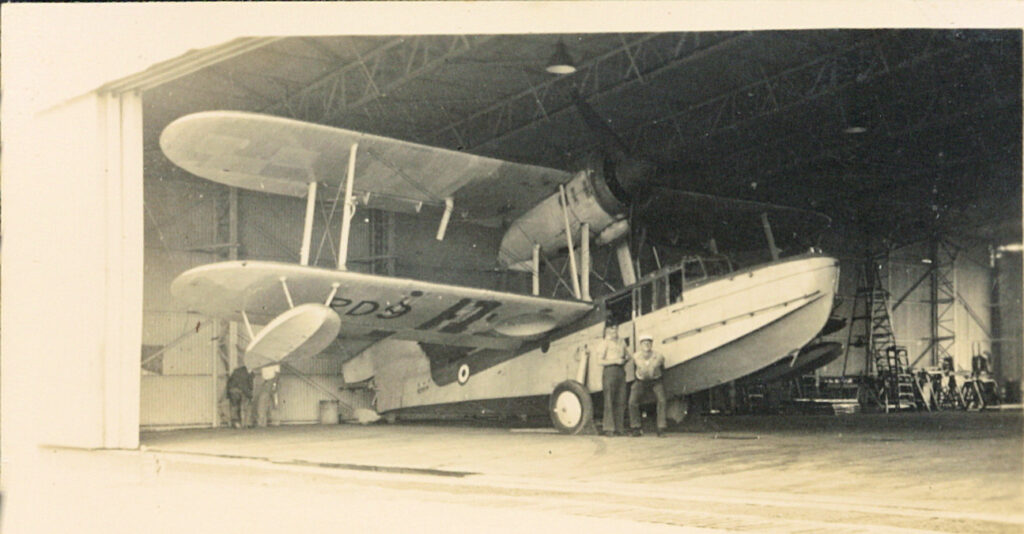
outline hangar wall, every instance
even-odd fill
[[[501,289],[507,282],[507,275],[497,270],[497,252],[503,233],[502,229],[485,227],[453,221],[448,228],[443,241],[435,240],[441,214],[414,215],[393,213],[395,224],[394,240],[395,246],[393,252],[396,258],[396,275],[420,280],[490,289]]]
[[[955,340],[949,345],[957,369],[970,371],[973,350],[988,350],[1005,362],[1020,361],[1019,349],[1013,351],[1008,344],[1002,356],[993,350],[992,291],[995,271],[990,267],[987,247],[975,246],[958,253],[948,272],[959,297],[954,303],[939,303],[940,309],[948,309],[942,319],[944,326],[952,330]],[[929,271],[929,247],[926,242],[893,251],[880,270],[883,286],[889,292],[892,326],[897,344],[907,347],[910,362],[921,367],[936,365],[931,359],[931,303]],[[859,283],[857,279],[864,259],[841,255],[841,274],[839,292],[843,302],[834,314],[849,319]],[[847,376],[863,372],[865,357],[863,346],[848,348],[847,358],[841,357],[819,371],[822,376],[842,376],[845,362]],[[850,332],[848,327],[828,336],[826,340],[847,344]],[[858,321],[852,325],[854,342],[863,335],[864,322]],[[1001,384],[1015,376],[1003,373],[1000,377]],[[1017,333],[1003,333],[1019,340],[1019,328]],[[1012,294],[1013,288],[1007,287],[1002,294]],[[901,297],[904,301],[893,310],[894,305]]]
[[[192,267],[228,259],[230,247],[226,228],[230,199],[227,187],[192,177],[157,154],[152,154],[146,168],[145,286],[140,426],[148,428],[219,425],[227,420],[224,391],[228,372],[228,323],[189,312],[169,293],[170,282],[180,273]],[[298,263],[305,200],[247,191],[238,191],[238,258]],[[319,421],[319,401],[340,400],[343,416],[352,416],[352,409],[369,406],[372,396],[365,390],[343,388],[340,354],[324,354],[319,358],[290,364],[283,369],[279,390],[279,404],[272,413],[271,420],[282,424]],[[359,210],[353,220],[349,257],[349,269],[364,272],[369,270],[368,210]],[[319,255],[319,267],[335,268],[340,212],[327,230],[330,238],[324,239],[324,217],[316,217],[311,262]],[[429,225],[423,219],[412,217],[402,220],[399,235],[413,234],[396,249],[406,251],[397,256],[415,256],[431,249],[429,244],[413,245]],[[440,255],[452,263],[431,269],[435,276],[450,277],[458,271],[459,257],[450,251]],[[472,234],[456,230],[448,235],[459,241],[472,239]],[[239,354],[244,353],[245,335],[239,341]]]
[[[1020,402],[1024,372],[1024,347],[1022,343],[1024,324],[1022,313],[1022,297],[1024,293],[1022,271],[1022,259],[1020,253],[1007,253],[995,260],[998,274],[995,290],[992,297],[995,302],[993,309],[996,313],[996,319],[993,331],[995,337],[993,354],[997,356],[993,364],[993,372],[999,377],[1006,381],[1008,396],[1012,391],[1015,396],[1006,400],[1013,402]]]

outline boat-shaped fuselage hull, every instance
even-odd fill
[[[656,309],[642,309],[645,313],[619,325],[620,337],[634,339],[639,332],[653,335],[656,350],[666,357],[666,370],[663,382],[669,396],[684,396],[735,380],[768,366],[808,343],[822,329],[831,311],[838,280],[838,260],[815,255],[786,259],[686,286],[680,299]],[[382,347],[375,359],[375,382],[377,389],[377,410],[382,413],[398,411],[445,414],[493,412],[530,413],[545,403],[526,401],[545,399],[563,381],[580,379],[592,394],[601,391],[601,368],[597,361],[586,357],[586,346],[602,336],[604,316],[596,314],[546,341],[526,346],[517,351],[480,350],[468,351],[404,342]],[[627,366],[627,376],[631,378],[632,368]]]

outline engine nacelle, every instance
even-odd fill
[[[585,169],[575,174],[565,186],[568,203],[569,224],[573,237],[573,242],[578,244],[582,223],[589,223],[591,234],[599,234],[616,223],[620,223],[613,231],[605,234],[605,240],[610,241],[624,234],[623,220],[632,197],[642,187],[647,174],[647,167],[641,163],[637,165],[620,164],[610,159],[592,155]],[[503,237],[498,260],[509,269],[525,271],[530,270],[534,245],[540,245],[543,251],[551,252],[563,249],[567,246],[560,194],[556,192],[539,203],[513,222]]]

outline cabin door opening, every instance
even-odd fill
[[[606,324],[611,325],[619,325],[630,321],[633,317],[633,296],[631,291],[624,294],[611,298],[606,301]]]

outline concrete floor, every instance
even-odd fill
[[[193,531],[246,532],[332,527],[369,532],[402,531],[562,531],[581,528],[627,532],[656,532],[662,530],[784,532],[1024,532],[1022,417],[1020,409],[1000,412],[829,416],[716,417],[662,439],[557,435],[544,428],[511,429],[492,425],[454,425],[398,424],[277,427],[241,430],[197,430],[143,433],[141,451],[42,451],[40,464],[57,482],[38,481],[51,500],[71,510],[52,519],[77,518],[78,531],[169,532]],[[80,519],[105,517],[108,509],[119,521]]]

